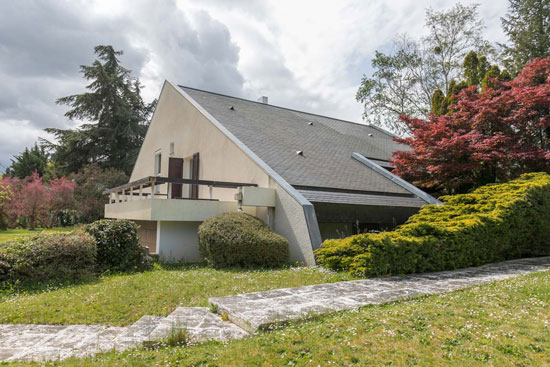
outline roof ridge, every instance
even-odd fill
[[[388,131],[382,128],[375,126],[371,124],[365,124],[342,119],[314,113],[305,111],[302,111],[285,107],[269,104],[264,103],[243,98],[229,95],[196,88],[191,87],[178,84],[177,87],[184,88],[202,92],[211,94],[235,99],[247,102],[255,103],[260,105],[273,107],[290,111],[295,112],[326,118],[343,122],[371,128],[375,129],[388,135],[395,138],[395,135]]]

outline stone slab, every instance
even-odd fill
[[[464,269],[406,276],[402,277],[378,278],[333,283],[235,295],[223,297],[210,298],[209,302],[216,307],[219,313],[227,313],[229,319],[250,333],[267,328],[272,325],[299,319],[317,314],[353,309],[372,304],[378,304],[421,295],[449,292],[471,286],[509,278],[515,276],[550,269],[550,257],[541,257],[508,261]]]
[[[149,340],[160,340],[168,335],[175,328],[185,328],[191,341],[196,342],[201,342],[211,340],[225,341],[232,339],[239,339],[248,336],[248,333],[234,324],[228,321],[223,321],[219,314],[212,313],[207,307],[179,307],[161,322],[148,337]]]

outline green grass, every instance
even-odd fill
[[[446,294],[363,308],[359,311],[337,313],[245,339],[226,343],[212,342],[192,346],[150,350],[141,348],[120,353],[111,352],[83,359],[73,358],[65,361],[46,363],[52,366],[110,367],[121,366],[317,366],[335,365],[340,366],[550,366],[550,272],[544,272]],[[45,365],[22,362],[16,366]]]
[[[104,276],[99,279],[75,285],[41,284],[0,291],[0,323],[82,324],[126,325],[134,322],[144,315],[168,315],[178,306],[207,306],[209,297],[230,295],[234,294],[352,279],[349,275],[316,268],[297,267],[278,270],[244,270],[240,269],[220,270],[199,266],[177,266],[173,267],[156,265],[154,270],[141,273]]]
[[[49,233],[57,233],[70,232],[76,229],[75,227],[58,227],[60,228],[42,229],[37,229],[32,231],[27,229],[14,229],[0,230],[0,243],[6,242],[12,240],[25,236],[27,236],[38,233],[42,232]]]

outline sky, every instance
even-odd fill
[[[69,120],[64,115],[68,107],[55,104],[56,98],[84,92],[86,84],[80,73],[79,65],[90,65],[94,60],[93,49],[97,44],[110,45],[125,52],[119,59],[145,85],[142,94],[147,102],[158,97],[164,80],[192,87],[255,100],[261,96],[268,96],[270,104],[321,114],[361,123],[363,108],[354,98],[363,74],[369,75],[372,71],[370,64],[376,50],[389,51],[396,36],[406,33],[417,39],[424,34],[424,17],[426,9],[442,10],[454,6],[455,0],[220,0],[0,0],[0,172],[10,164],[10,158],[34,144],[39,137],[51,139],[42,129],[49,127],[74,128],[83,122]],[[462,4],[479,3],[479,12],[485,23],[485,37],[492,42],[505,42],[500,22],[508,6],[508,0],[462,1]]]

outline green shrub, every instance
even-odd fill
[[[285,238],[273,232],[260,220],[252,216],[242,213],[228,213],[209,218],[199,226],[199,246],[201,254],[210,266],[217,268],[236,266],[246,267],[255,266],[276,267],[281,266],[287,262],[289,253],[288,242]]]
[[[138,227],[133,221],[127,220],[111,220],[103,219],[90,224],[85,227],[85,232],[91,235],[95,238],[97,246],[97,269],[101,272],[109,270],[114,271],[143,270],[151,267],[152,261],[150,257],[146,254],[144,248],[139,244],[138,233]]]
[[[94,275],[96,250],[95,241],[93,237],[81,232],[71,234],[40,234],[3,243],[0,247],[0,281],[35,281],[56,280],[61,281],[85,278]]]
[[[446,270],[480,265],[486,263],[521,257],[550,255],[550,175],[543,173],[524,174],[518,179],[502,184],[494,184],[481,187],[470,193],[443,197],[444,204],[440,206],[430,205],[425,206],[405,223],[393,231],[374,234],[362,234],[339,240],[326,240],[315,253],[318,263],[328,268],[349,271],[356,274],[365,276]]]

